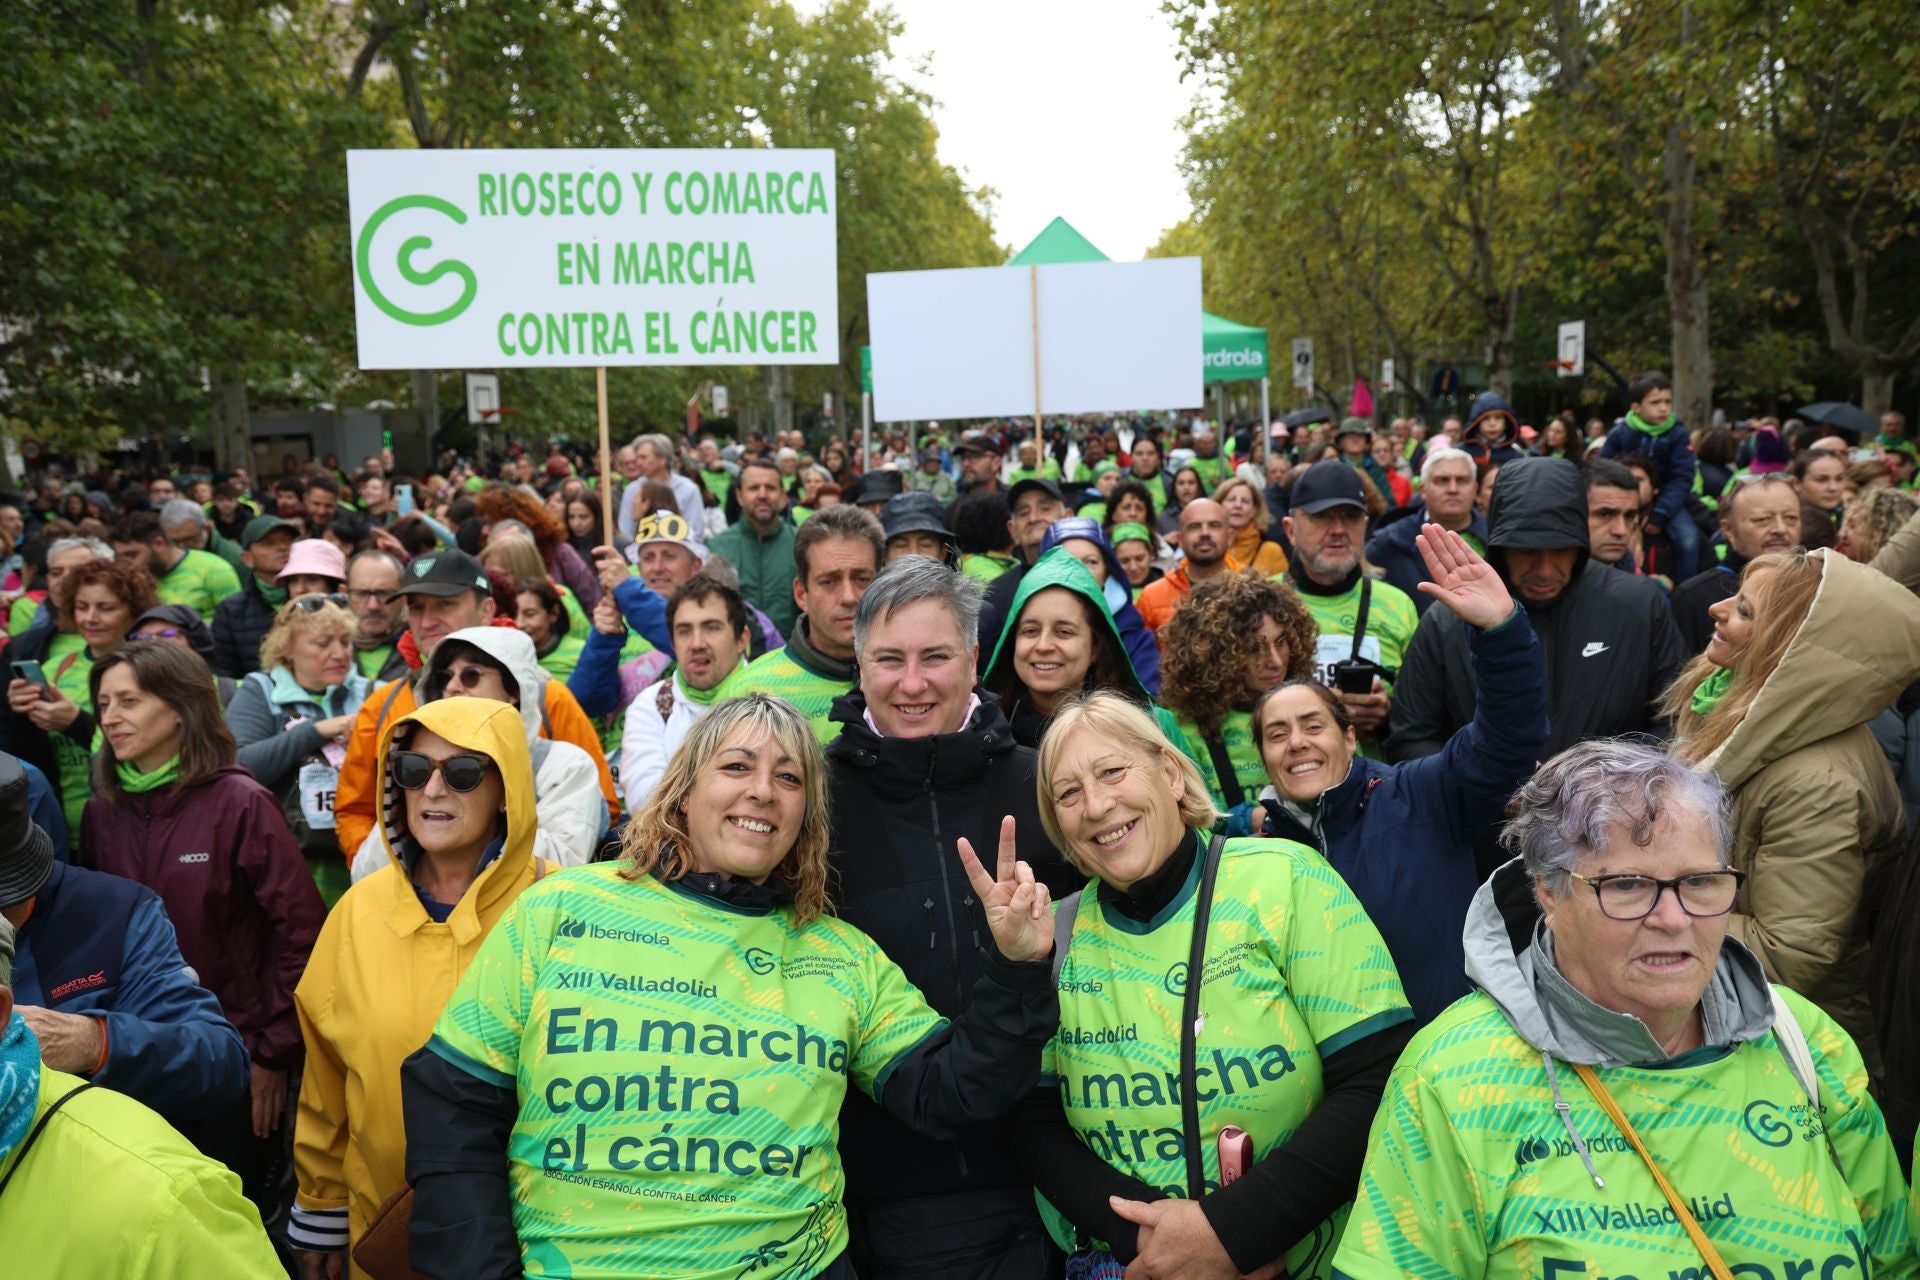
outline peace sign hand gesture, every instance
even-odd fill
[[[1497,573],[1458,533],[1429,522],[1415,539],[1432,581],[1419,583],[1419,590],[1440,602],[1471,626],[1484,630],[1499,626],[1513,613],[1513,600]]]
[[[1030,866],[1016,857],[1016,820],[1010,815],[1003,819],[999,838],[997,876],[988,876],[967,838],[958,840],[958,852],[975,894],[981,899],[997,949],[1006,960],[1029,963],[1045,959],[1052,951],[1053,925],[1048,887],[1036,881]]]

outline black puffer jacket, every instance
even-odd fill
[[[992,945],[984,914],[957,857],[957,840],[964,836],[990,872],[997,852],[1000,823],[1007,814],[1016,817],[1019,854],[1058,898],[1085,882],[1051,847],[1038,821],[1034,751],[1017,745],[995,695],[980,690],[981,705],[958,733],[911,739],[883,738],[866,725],[864,696],[857,689],[835,700],[831,717],[843,730],[827,747],[832,821],[830,855],[836,914],[870,935],[943,1016],[954,1017],[970,1002],[985,949]],[[840,1119],[848,1201],[880,1201],[1025,1182],[1002,1142],[992,1139],[941,1145],[917,1136],[856,1091],[850,1091]]]
[[[275,622],[278,610],[261,595],[257,579],[249,572],[240,592],[222,599],[216,607],[212,625],[215,653],[212,665],[216,675],[239,679],[259,669],[260,646]]]
[[[1667,733],[1654,705],[1689,657],[1665,595],[1655,582],[1589,561],[1585,492],[1579,468],[1562,458],[1523,458],[1505,465],[1497,479],[1488,515],[1488,560],[1511,586],[1504,555],[1506,549],[1579,549],[1572,580],[1558,598],[1542,606],[1522,601],[1540,641],[1548,688],[1550,731],[1543,758],[1582,741],[1631,733]],[[1428,609],[1407,649],[1395,691],[1388,753],[1395,762],[1435,754],[1472,718],[1478,695],[1468,649],[1469,630],[1450,609]]]

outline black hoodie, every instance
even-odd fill
[[[1540,641],[1548,684],[1550,731],[1544,758],[1585,740],[1634,733],[1666,734],[1670,727],[1659,718],[1655,704],[1690,656],[1663,591],[1653,580],[1619,572],[1589,559],[1585,489],[1579,468],[1563,458],[1523,458],[1503,466],[1493,490],[1488,523],[1488,559],[1512,589],[1505,556],[1507,549],[1578,549],[1572,580],[1558,598],[1542,605],[1522,601]],[[1397,762],[1438,753],[1455,732],[1471,721],[1478,694],[1468,651],[1469,629],[1448,609],[1427,610],[1403,659],[1391,717],[1389,756]]]

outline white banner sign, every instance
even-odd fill
[[[349,151],[347,156],[359,362],[363,368],[555,367],[559,366],[832,364],[838,361],[835,167],[831,150],[728,149],[456,150]]]
[[[1200,259],[1178,258],[1129,263],[1099,262],[1047,265],[1037,267],[1037,317],[1034,268],[998,267],[871,274],[867,276],[875,421],[1033,415],[1035,407],[1035,354],[1037,346],[1041,410],[1049,414],[1131,409],[1178,409],[1204,403]]]
[[[1297,338],[1292,341],[1293,388],[1311,391],[1314,385],[1313,354],[1313,346],[1311,338]]]

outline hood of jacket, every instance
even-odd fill
[[[398,851],[402,842],[411,838],[406,828],[404,792],[393,782],[388,764],[396,739],[410,736],[417,725],[460,747],[487,755],[502,773],[507,834],[501,855],[485,867],[456,907],[449,921],[458,935],[478,935],[480,917],[500,895],[511,893],[533,855],[536,825],[535,794],[531,760],[518,713],[508,704],[475,697],[452,697],[422,706],[389,724],[380,741],[378,771],[382,792],[382,840],[394,869],[404,882],[408,875]],[[427,918],[415,901],[407,904],[422,922]]]
[[[1878,572],[1827,548],[1812,553],[1822,561],[1821,579],[1807,616],[1738,727],[1700,766],[1712,770],[1731,791],[1766,766],[1796,750],[1872,720],[1920,675],[1920,600]]]
[[[1518,422],[1509,402],[1497,392],[1489,390],[1480,394],[1473,403],[1469,412],[1467,440],[1480,440],[1480,424],[1483,417],[1496,413],[1504,415],[1506,423],[1505,433],[1497,440],[1489,442],[1491,449],[1497,449],[1512,445],[1518,436]]]
[[[1050,587],[1069,589],[1083,598],[1103,625],[1117,652],[1126,663],[1133,687],[1129,692],[1143,703],[1150,701],[1150,696],[1132,662],[1103,590],[1083,563],[1066,551],[1056,547],[1042,556],[1023,576],[1009,606],[1006,620],[987,666],[982,683],[994,687],[1001,676],[1019,683],[1012,671],[1014,646],[1013,640],[1021,613],[1035,594]],[[1124,573],[1116,573],[1108,582],[1125,582]]]
[[[1576,583],[1589,557],[1589,534],[1585,488],[1578,466],[1564,458],[1528,457],[1505,463],[1496,479],[1487,517],[1486,536],[1490,561],[1506,580],[1505,549],[1544,550],[1574,548],[1578,553],[1572,576]]]
[[[545,687],[550,677],[540,665],[532,640],[520,630],[494,626],[464,628],[449,634],[437,647],[415,683],[416,700],[425,705],[429,700],[430,690],[461,650],[455,641],[476,648],[511,673],[518,687],[519,715],[524,727],[529,749],[541,736]]]
[[[1668,1056],[1641,1019],[1602,1007],[1577,990],[1554,964],[1552,934],[1546,929],[1521,859],[1516,858],[1499,867],[1477,892],[1468,911],[1463,937],[1467,976],[1496,1003],[1523,1041],[1563,1062],[1603,1067],[1664,1062]],[[1734,1045],[1759,1038],[1774,1022],[1771,992],[1759,959],[1730,935],[1724,939],[1715,970],[1702,996],[1703,1026],[1707,1045]]]
[[[1098,522],[1086,517],[1068,516],[1055,521],[1050,525],[1040,544],[1039,551],[1042,558],[1067,540],[1076,538],[1088,541],[1100,548],[1108,569],[1107,586],[1103,589],[1109,613],[1130,601],[1130,594],[1125,587],[1127,576],[1119,561],[1105,529]]]
[[[841,732],[825,749],[831,765],[849,764],[862,771],[868,786],[886,795],[910,795],[974,785],[994,759],[1015,750],[1018,746],[996,695],[976,686],[979,704],[966,724],[956,732],[913,738],[884,737],[867,725],[865,695],[857,688],[835,699],[829,719],[842,726]]]
[[[149,621],[162,621],[180,630],[194,652],[211,665],[215,658],[215,647],[211,629],[196,609],[189,605],[163,604],[146,611],[134,620],[135,629]]]

